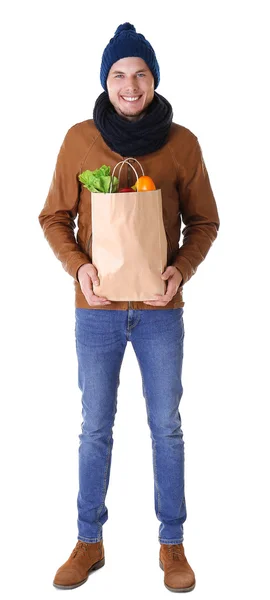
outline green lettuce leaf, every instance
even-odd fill
[[[93,171],[87,170],[80,174],[78,178],[88,190],[92,192],[108,193],[110,190],[110,186],[112,178],[110,172],[110,167],[103,164],[100,168]],[[118,178],[114,176],[112,184],[112,192],[118,192],[119,182]]]

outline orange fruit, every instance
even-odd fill
[[[131,186],[138,192],[149,191],[156,190],[156,187],[152,179],[148,176],[141,176],[136,182],[134,186]]]

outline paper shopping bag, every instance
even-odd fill
[[[166,290],[166,282],[160,278],[167,265],[167,241],[163,219],[161,188],[151,191],[139,192],[91,193],[92,235],[92,262],[97,269],[100,285],[93,284],[94,295],[104,296],[111,300],[119,301],[124,300],[154,300],[154,294],[164,294]],[[126,159],[120,163],[121,167],[130,159]],[[128,163],[134,169],[132,164]]]

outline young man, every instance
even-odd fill
[[[89,572],[104,565],[103,526],[109,517],[105,501],[109,480],[113,441],[112,432],[116,410],[120,370],[127,342],[131,341],[140,366],[152,443],[156,516],[159,520],[160,566],[164,571],[164,583],[168,590],[182,592],[192,590],[195,585],[195,575],[185,556],[183,544],[183,524],[187,517],[184,487],[184,445],[179,406],[183,390],[181,381],[184,334],[183,309],[183,287],[206,256],[218,233],[220,219],[198,139],[190,130],[172,121],[172,108],[168,100],[156,92],[160,76],[159,67],[154,50],[142,34],[138,34],[133,25],[126,23],[119,26],[103,53],[100,74],[103,90],[95,104],[93,118],[73,125],[68,131],[59,152],[51,186],[39,220],[47,240],[66,271],[73,277],[75,285],[76,340],[83,419],[79,450],[78,541],[67,561],[58,569],[53,582],[55,586],[66,589],[78,586],[87,580]],[[97,270],[91,261],[91,193],[78,182],[78,174],[87,169],[94,170],[105,164],[112,168],[125,157],[138,157],[146,172],[162,190],[164,223],[168,244],[167,267],[161,277],[167,281],[166,293],[148,301],[113,301],[93,294],[93,283],[99,283]],[[131,168],[125,164],[122,173],[124,184],[132,185],[134,178]],[[74,220],[79,214],[77,240],[74,236]],[[179,247],[182,220],[185,226],[183,230],[183,244]]]

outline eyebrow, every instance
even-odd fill
[[[113,74],[124,74],[124,72],[122,71],[116,70],[111,73]],[[146,69],[138,69],[140,70],[136,71],[136,73],[142,72],[146,72],[148,70]]]

